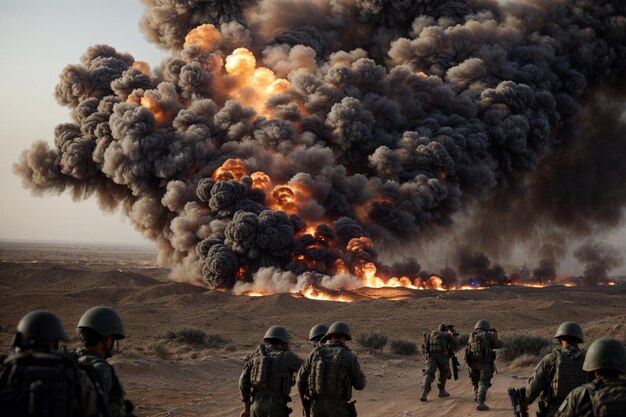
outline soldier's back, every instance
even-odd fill
[[[43,352],[20,352],[6,358],[0,370],[0,407],[3,416],[46,416],[50,417],[63,416],[100,416],[100,409],[96,389],[79,365],[75,358],[62,352],[52,351]]]

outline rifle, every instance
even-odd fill
[[[458,359],[455,354],[452,354],[451,358],[452,364],[452,375],[453,373],[454,380],[458,380],[459,373],[460,363],[458,360]]]
[[[515,388],[508,388],[508,394],[511,400],[515,417],[529,417],[528,408],[525,402],[526,394],[526,388],[517,389]]]

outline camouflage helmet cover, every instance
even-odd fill
[[[352,340],[350,328],[348,324],[344,322],[339,321],[337,322],[332,323],[327,332],[327,335],[333,335],[333,334],[345,336],[347,340]]]
[[[307,340],[311,341],[315,339],[318,339],[325,335],[328,330],[328,326],[324,324],[317,324],[311,328],[309,334],[309,339]]]
[[[125,333],[123,323],[118,313],[110,307],[101,306],[97,306],[89,309],[82,315],[78,323],[77,328],[90,328],[94,330],[104,337],[108,336],[112,336],[116,339],[121,339],[125,338]]]
[[[626,373],[626,348],[619,340],[608,338],[601,338],[594,341],[588,348],[583,365],[583,370],[589,372],[601,369],[606,369],[617,370],[623,374]]]
[[[65,339],[65,333],[60,319],[52,312],[45,310],[35,310],[22,317],[17,326],[15,335],[13,341],[12,346],[22,348],[40,346],[46,346],[60,339]]]
[[[438,329],[436,330],[441,331],[446,331],[447,329],[447,325],[444,323],[442,323],[438,325]]]
[[[564,322],[560,325],[555,334],[554,338],[567,337],[576,339],[579,343],[583,343],[583,332],[581,327],[577,323],[570,321]]]
[[[263,338],[264,340],[269,339],[277,339],[284,343],[289,344],[289,337],[288,332],[285,327],[280,326],[276,325],[270,327],[266,332]]]

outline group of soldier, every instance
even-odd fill
[[[346,322],[335,322],[329,327],[323,324],[316,325],[310,330],[309,341],[314,345],[306,361],[292,352],[288,331],[283,326],[273,326],[268,329],[263,338],[263,343],[248,359],[239,380],[239,386],[244,406],[240,417],[287,417],[291,411],[289,407],[291,387],[296,383],[306,417],[356,417],[355,402],[351,401],[352,389],[361,390],[365,388],[366,378],[360,367],[356,354],[346,346],[346,342],[352,339],[350,327]]]
[[[291,411],[289,407],[291,387],[296,384],[303,407],[305,417],[353,417],[357,416],[351,389],[363,390],[366,380],[355,354],[345,345],[351,338],[350,328],[345,322],[335,322],[328,328],[320,323],[311,329],[309,339],[314,346],[305,361],[292,352],[288,332],[283,326],[272,326],[266,332],[262,343],[248,359],[238,382],[244,407],[240,417],[287,417]],[[541,360],[530,377],[515,411],[517,416],[528,416],[528,406],[541,396],[539,417],[626,417],[626,349],[620,341],[604,337],[593,342],[587,351],[580,349],[578,345],[583,342],[583,331],[575,322],[566,322],[560,325],[555,335],[560,345]],[[488,320],[478,320],[469,336],[465,352],[465,360],[468,365],[477,411],[490,410],[485,403],[495,369],[496,350],[504,347],[496,329],[491,328]],[[439,397],[443,398],[451,396],[446,390],[446,381],[451,378],[450,361],[456,378],[459,364],[455,354],[459,347],[459,335],[454,329],[454,325],[442,323],[437,329],[426,335],[423,348],[426,355],[420,401],[426,402],[437,372]]]
[[[117,312],[108,307],[98,306],[85,311],[78,322],[77,330],[82,346],[78,350],[70,351],[60,347],[60,342],[67,339],[59,317],[47,310],[38,310],[28,313],[19,321],[11,346],[14,350],[12,354],[0,358],[0,415],[8,417],[42,416],[53,417],[116,417],[133,416],[133,404],[124,399],[124,392],[113,367],[106,361],[115,353],[117,341],[125,337],[123,322]]]
[[[539,362],[524,388],[520,390],[511,389],[508,393],[519,401],[514,401],[516,416],[528,417],[528,406],[541,396],[538,416],[543,417],[626,417],[626,380],[622,378],[626,373],[626,349],[621,341],[604,337],[593,342],[586,352],[578,346],[583,342],[583,329],[576,322],[564,322],[559,327],[554,337],[558,340],[560,346],[549,353]],[[470,370],[470,377],[473,387],[477,410],[483,411],[489,409],[485,402],[495,368],[495,350],[504,346],[486,320],[479,320],[469,336],[465,353],[466,362]],[[439,370],[438,388],[440,397],[449,397],[444,385],[450,377],[449,363],[456,360],[455,353],[458,348],[457,335],[452,324],[440,324],[437,330],[426,336],[424,348],[427,358],[423,373],[421,401],[425,402],[435,376],[435,372]]]
[[[19,321],[12,344],[13,354],[0,358],[0,409],[3,416],[71,416],[104,417],[133,416],[133,405],[124,398],[124,393],[113,367],[106,361],[115,353],[117,341],[126,337],[121,317],[112,308],[99,306],[87,310],[78,321],[77,328],[82,347],[74,352],[60,348],[60,342],[66,338],[61,321],[54,313],[44,310],[31,311]],[[287,417],[292,411],[289,407],[292,386],[296,384],[305,417],[357,417],[355,403],[352,399],[352,389],[363,390],[367,381],[355,353],[345,344],[353,338],[349,325],[340,321],[328,326],[319,324],[310,329],[309,338],[313,348],[305,361],[292,351],[288,330],[281,326],[273,326],[268,329],[256,351],[248,356],[239,380],[239,387],[243,404],[242,417]],[[586,351],[578,347],[583,341],[583,331],[577,323],[565,322],[559,326],[555,336],[560,345],[541,360],[523,389],[509,389],[517,417],[527,417],[529,405],[539,398],[540,417],[626,417],[626,349],[621,341],[608,338],[595,340]],[[490,409],[485,403],[495,368],[495,350],[503,347],[496,330],[485,320],[479,320],[468,338],[464,356],[470,372],[477,410],[484,411]],[[455,380],[458,375],[458,363],[455,354],[459,347],[459,335],[452,324],[442,324],[426,336],[423,348],[426,357],[420,401],[426,402],[437,372],[440,398],[450,397],[445,384],[451,376],[450,363],[452,359]]]

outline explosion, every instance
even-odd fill
[[[59,104],[72,108],[71,121],[56,126],[53,146],[39,141],[21,155],[13,170],[35,194],[70,192],[76,200],[95,196],[104,210],[121,210],[142,234],[157,243],[160,264],[171,266],[173,276],[237,294],[258,295],[287,292],[311,298],[351,301],[360,288],[424,290],[472,289],[511,284],[538,285],[579,283],[555,274],[571,238],[586,239],[620,224],[626,203],[625,175],[626,125],[624,119],[626,56],[626,8],[621,2],[512,0],[507,2],[449,0],[407,2],[300,0],[287,9],[280,0],[186,2],[181,0],[144,0],[146,10],[141,26],[149,39],[172,53],[156,68],[103,44],[89,48],[78,63],[64,68],[54,94]],[[586,267],[581,284],[610,283],[607,272],[621,265],[621,257],[611,248],[588,239],[574,254]],[[414,248],[447,238],[455,266],[427,272],[414,260]],[[507,254],[519,244],[538,249],[538,266],[532,271],[506,271],[487,257]]]

